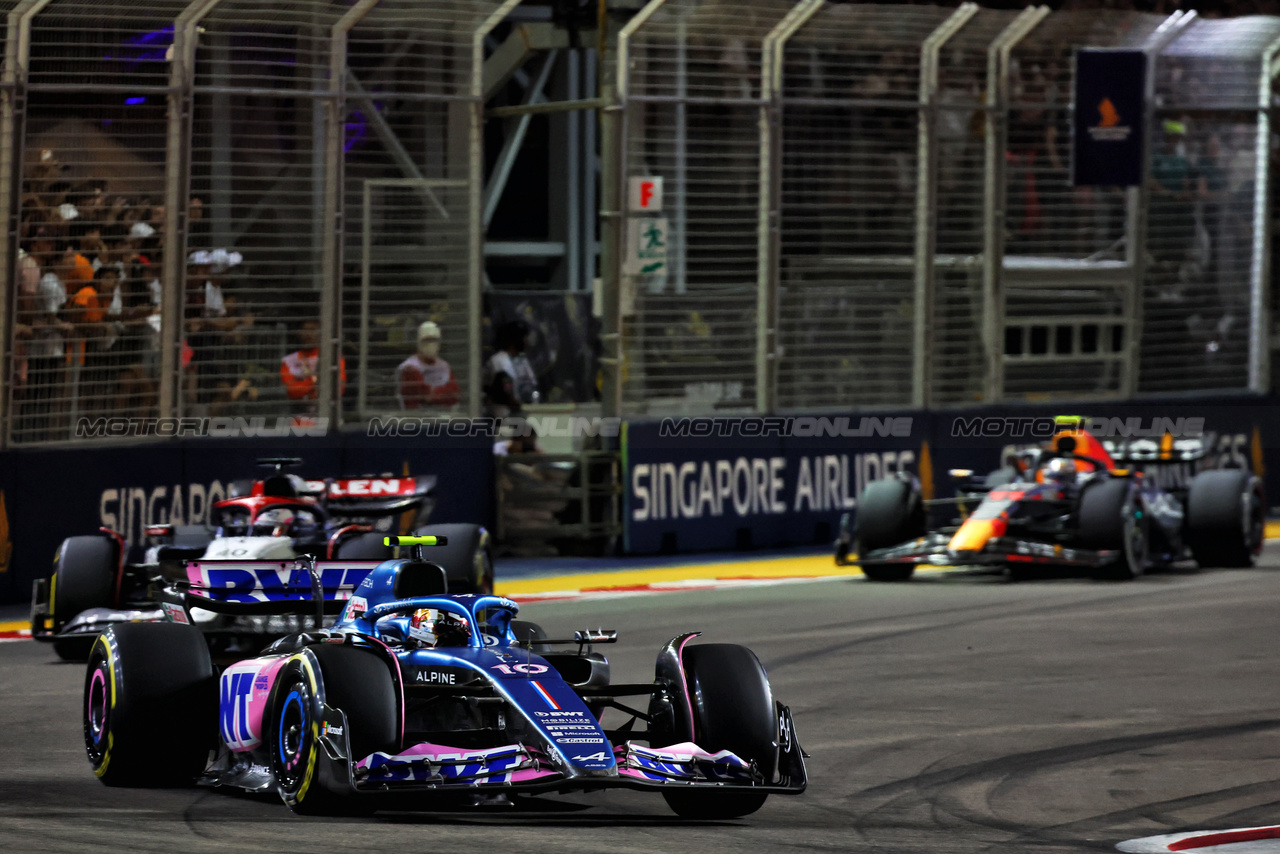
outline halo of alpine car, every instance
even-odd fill
[[[492,594],[493,572],[487,532],[475,525],[422,525],[430,511],[431,478],[398,479],[375,490],[356,480],[309,482],[283,472],[296,459],[269,459],[274,472],[260,481],[238,483],[231,498],[215,503],[209,528],[153,526],[146,560],[128,564],[123,538],[111,531],[64,540],[51,578],[36,583],[33,599],[33,633],[65,658],[88,658],[82,713],[85,745],[93,771],[108,786],[200,785],[275,792],[301,814],[366,814],[388,804],[403,808],[451,801],[488,802],[520,794],[626,788],[659,792],[678,816],[705,819],[735,818],[756,812],[770,794],[800,794],[808,781],[790,710],[775,699],[765,670],[749,648],[730,644],[691,644],[698,632],[681,633],[659,649],[651,682],[613,683],[607,658],[593,647],[618,640],[616,631],[582,630],[557,641],[535,623],[518,620],[518,603]],[[415,512],[413,536],[388,536],[372,530],[369,520]]]

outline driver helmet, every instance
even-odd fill
[[[264,511],[256,517],[254,524],[255,533],[262,535],[271,535],[275,536],[284,533],[295,520],[296,515],[292,509],[285,507],[278,507]]]
[[[1074,484],[1076,480],[1077,470],[1073,460],[1065,458],[1055,458],[1046,465],[1044,471],[1044,478],[1046,483],[1069,484]]]
[[[468,646],[471,634],[469,623],[465,617],[444,610],[427,608],[415,611],[409,621],[409,637],[425,648],[460,646]]]

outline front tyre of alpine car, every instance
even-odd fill
[[[397,702],[388,664],[371,651],[346,647],[321,645],[310,648],[310,655],[298,654],[283,668],[274,688],[267,719],[267,746],[272,770],[281,795],[293,811],[305,815],[366,815],[376,807],[372,800],[349,792],[347,773],[329,757],[320,740],[325,726],[324,706],[342,711],[345,717],[345,739],[351,754],[347,761],[354,763],[377,751],[394,753],[398,737]]]
[[[90,653],[84,691],[83,722],[86,751],[96,776],[108,786],[143,786],[188,785],[204,770],[216,738],[218,701],[216,680],[205,639],[195,627],[166,623],[127,623],[111,627],[96,639]]]
[[[711,753],[726,749],[754,765],[765,782],[771,782],[778,767],[779,749],[778,715],[767,676],[757,657],[749,648],[733,644],[702,644],[684,649],[683,660],[690,698],[693,705],[695,740],[698,746]],[[711,790],[673,787],[662,790],[665,801],[682,818],[714,820],[742,817],[758,811],[768,798],[765,792],[729,789]]]

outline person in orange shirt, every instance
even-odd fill
[[[319,359],[319,323],[314,320],[306,320],[302,325],[298,333],[299,349],[283,357],[280,372],[282,382],[289,400],[316,400],[318,395],[317,386],[317,375]],[[340,383],[339,395],[344,394],[347,379],[345,357],[339,355]]]
[[[64,265],[65,273],[64,278],[69,291],[78,291],[82,288],[92,284],[95,274],[92,263],[83,255],[78,252],[73,247],[69,246],[65,250],[66,258]]]
[[[81,415],[91,417],[101,414],[110,389],[108,384],[105,360],[108,354],[103,345],[107,342],[108,325],[102,322],[119,274],[114,267],[102,267],[98,274],[77,289],[68,303],[68,314],[78,340],[71,352],[71,357],[80,367],[78,387]],[[69,285],[75,277],[68,277]]]

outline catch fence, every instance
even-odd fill
[[[1271,389],[1271,117],[1280,17],[1205,20],[1195,14],[850,4],[807,0],[617,0],[608,4],[604,38],[581,19],[570,25],[518,0],[363,0],[342,4],[232,0],[0,0],[5,54],[0,86],[0,264],[6,284],[0,315],[0,442],[13,446],[75,440],[82,418],[277,415],[342,424],[393,412],[475,416],[485,404],[486,304],[502,305],[484,271],[485,231],[529,125],[519,111],[600,110],[599,349],[562,389],[609,414],[652,415],[962,406],[1005,401],[1119,399],[1155,393]],[[1074,187],[1070,175],[1071,131],[1077,112],[1099,106],[1071,103],[1077,49],[1137,49],[1147,57],[1148,102],[1139,122],[1148,142],[1140,187]],[[406,384],[424,321],[435,323],[457,390],[426,401]],[[576,330],[595,273],[591,227],[566,218],[563,269]],[[525,104],[499,113],[515,119],[486,156],[486,105],[513,74],[526,76]],[[595,47],[605,46],[600,98],[549,106],[542,91],[584,93],[553,75],[568,67],[595,85]],[[569,169],[585,210],[596,205],[595,158]],[[560,114],[550,139],[589,140]]]

